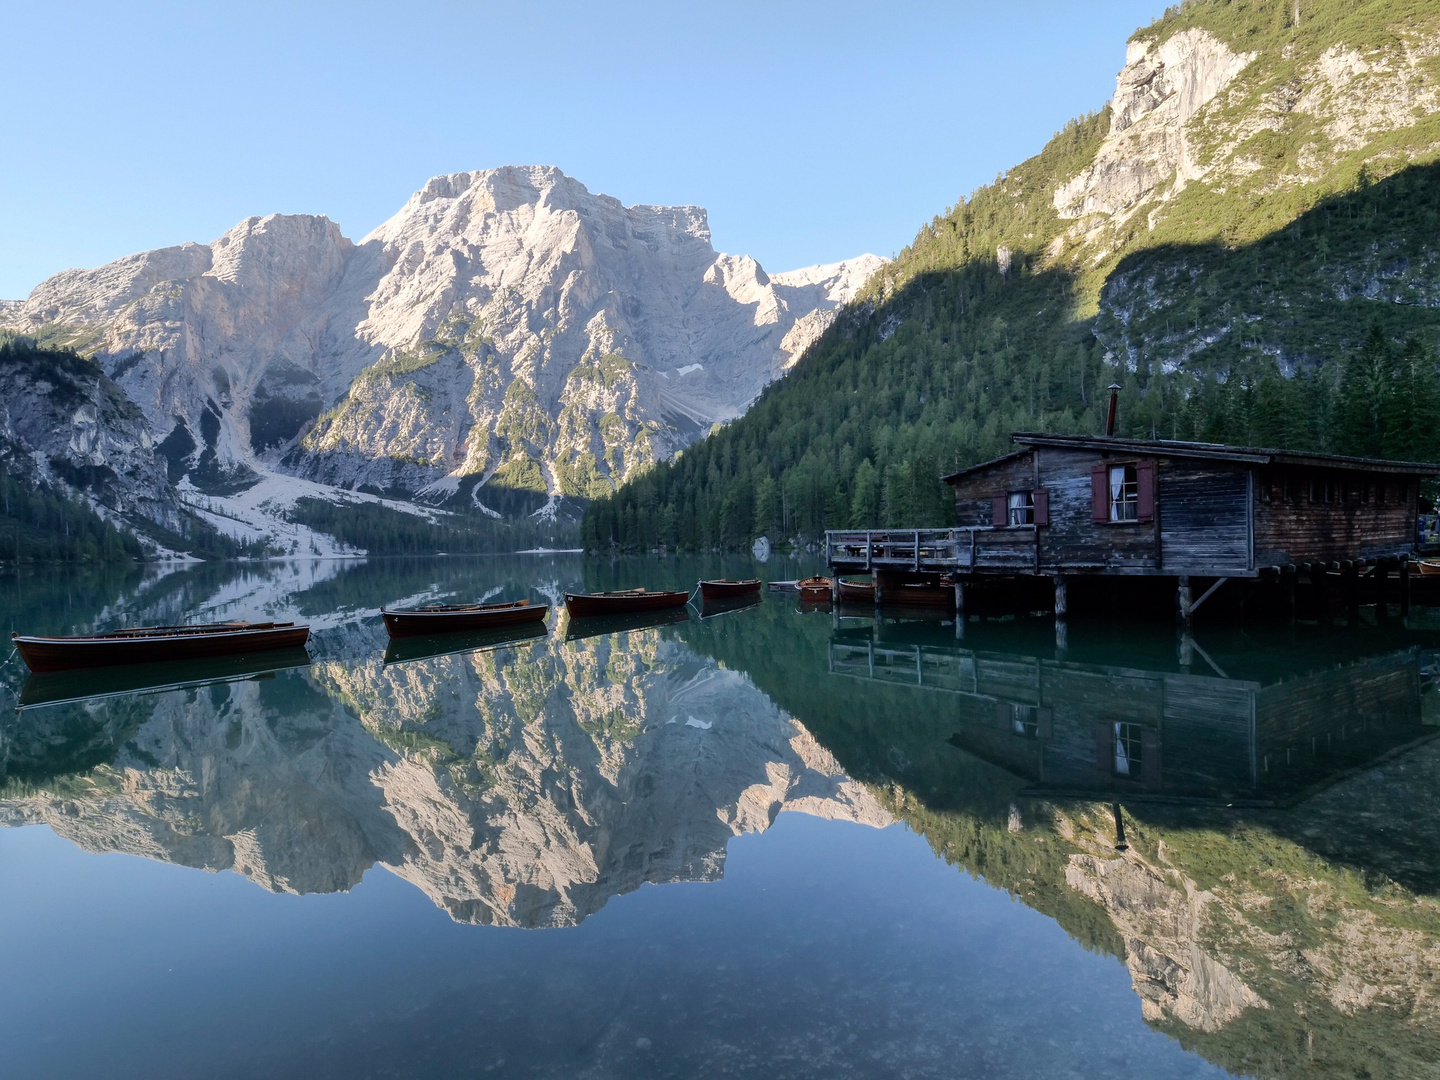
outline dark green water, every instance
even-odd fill
[[[593,563],[563,556],[207,566],[172,574],[0,578],[0,618],[18,630],[62,632],[192,618],[304,617],[315,627],[308,654],[154,673],[148,688],[122,677],[76,676],[27,683],[18,659],[0,671],[0,1071],[6,1077],[1185,1077],[1440,1076],[1440,742],[1440,637],[1430,620],[1179,634],[1164,624],[1073,623],[1060,638],[1049,619],[971,622],[801,608],[793,594],[766,594],[752,607],[641,629],[571,627],[557,610],[545,635],[511,643],[455,640],[388,650],[380,605],[446,598],[552,599],[567,588],[692,587],[697,577],[752,572],[749,561]],[[812,564],[770,562],[764,577],[802,577]],[[1127,848],[1118,851],[1113,803],[1120,802]]]

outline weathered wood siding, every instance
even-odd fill
[[[1036,572],[1109,572],[1207,576],[1250,576],[1263,567],[1306,562],[1371,559],[1414,549],[1417,485],[1414,477],[1377,472],[1315,466],[1258,466],[1240,462],[1185,457],[1113,455],[1086,448],[1034,447],[955,480],[956,522],[961,527],[993,525],[996,496],[1002,492],[1044,490],[1048,505],[1048,522],[1038,526]],[[1154,521],[1096,522],[1092,514],[1091,471],[1093,467],[1154,462]]]
[[[1416,479],[1334,469],[1262,469],[1257,476],[1255,499],[1255,543],[1257,564],[1262,565],[1372,558],[1413,550],[1416,524]]]
[[[1095,522],[1092,517],[1091,494],[1091,469],[1100,459],[1094,452],[1046,448],[1037,451],[1040,485],[1050,493],[1050,524],[1040,530],[1041,565],[1050,570],[1085,568],[1140,571],[1155,571],[1158,567],[1155,522]],[[1117,464],[1135,461],[1129,458],[1116,460]]]
[[[1160,565],[1167,573],[1208,575],[1250,570],[1249,471],[1245,466],[1173,459],[1160,461],[1157,466],[1157,516],[1160,522]]]
[[[993,525],[993,496],[1000,491],[1032,490],[1040,485],[1036,482],[1034,452],[1026,451],[994,463],[989,468],[967,475],[955,484],[956,524],[962,527]]]

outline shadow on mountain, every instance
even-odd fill
[[[1413,336],[1432,342],[1440,328],[1440,279],[1433,274],[1434,239],[1440,226],[1440,163],[1412,166],[1371,184],[1362,175],[1360,188],[1328,196],[1267,235],[1247,243],[1161,244],[1125,256],[1107,279],[1095,331],[1108,346],[1148,369],[1181,356],[1190,371],[1223,373],[1252,364],[1273,371],[1277,356],[1286,373],[1343,358],[1360,348],[1371,326],[1378,324],[1392,340]]]

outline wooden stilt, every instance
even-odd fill
[[[1389,591],[1388,586],[1390,568],[1388,560],[1383,560],[1377,563],[1374,573],[1375,577],[1376,604],[1377,618],[1382,621],[1388,618]]]
[[[1062,575],[1057,574],[1054,578],[1054,614],[1057,620],[1062,621],[1068,616],[1068,584],[1066,578]]]
[[[1191,624],[1193,618],[1190,579],[1188,575],[1178,576],[1177,596],[1178,619],[1187,627]]]
[[[1402,618],[1409,618],[1411,599],[1410,560],[1406,557],[1401,559],[1399,568],[1400,600],[1400,613]]]

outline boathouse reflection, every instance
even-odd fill
[[[882,620],[834,630],[829,645],[829,671],[836,676],[916,689],[935,695],[935,708],[954,720],[950,743],[1005,769],[1028,784],[1020,794],[1120,798],[1176,798],[1256,805],[1288,804],[1347,772],[1440,731],[1421,710],[1424,673],[1434,666],[1432,653],[1378,634],[1373,655],[1353,655],[1354,643],[1297,633],[1259,643],[1233,631],[1202,643],[1187,634],[1162,642],[1106,637],[1062,648],[1022,627],[998,625],[962,645],[935,622]]]

